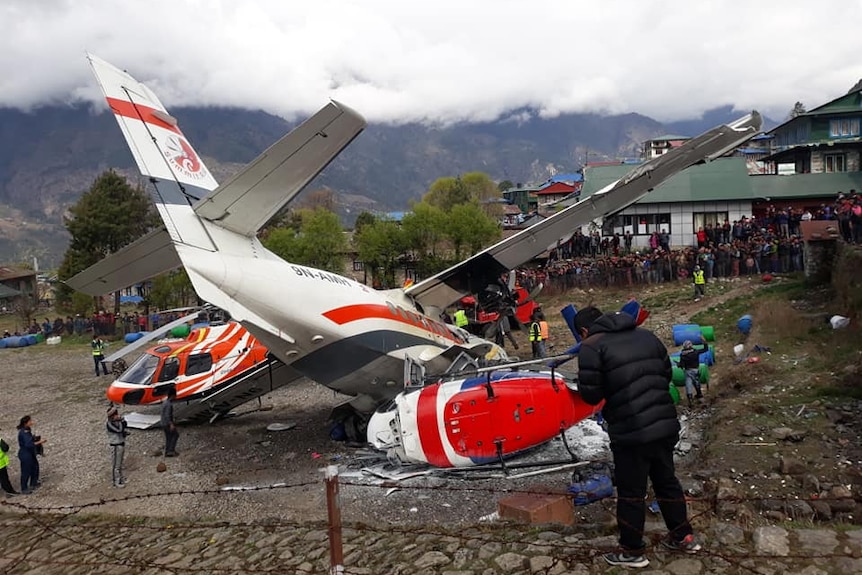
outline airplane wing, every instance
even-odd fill
[[[67,280],[67,285],[80,292],[96,296],[122,289],[148,279],[159,274],[179,267],[181,263],[167,231],[163,227],[149,233]]]
[[[219,225],[243,235],[252,236],[322,170],[364,129],[366,122],[362,116],[348,107],[336,102],[332,102],[270,147],[244,169],[196,204],[193,209],[198,215]]]
[[[691,166],[717,158],[729,152],[759,133],[761,122],[760,114],[753,112],[731,124],[719,126],[654,159],[639,165],[623,178],[544,220],[490,247],[455,266],[404,290],[427,311],[434,308],[442,310],[465,295],[479,292],[491,283],[499,283],[501,275],[527,262],[579,227],[595,219],[615,213],[635,202],[673,175]]]

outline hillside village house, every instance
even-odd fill
[[[667,181],[636,203],[601,223],[603,235],[632,231],[635,237],[633,246],[646,248],[651,232],[666,230],[671,236],[671,246],[695,245],[695,234],[699,227],[764,214],[769,207],[817,210],[821,205],[831,203],[840,191],[862,190],[862,82],[847,94],[789,120],[751,142],[732,157],[724,158],[685,170]],[[598,190],[623,176],[635,166],[627,163],[606,164],[588,165],[584,168],[584,183],[580,198],[587,198]],[[662,149],[651,144],[644,146],[645,153]]]
[[[11,311],[21,298],[30,298],[35,307],[38,295],[37,284],[37,274],[35,271],[7,266],[0,266],[0,310],[5,311]]]

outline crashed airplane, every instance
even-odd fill
[[[386,425],[375,427],[378,437],[388,432],[389,447],[403,452],[408,461],[425,461],[440,466],[466,466],[509,455],[548,439],[546,432],[540,438],[525,432],[542,418],[550,418],[555,433],[589,416],[595,410],[581,405],[575,381],[566,381],[552,370],[518,371],[504,366],[511,361],[502,347],[440,320],[441,313],[460,298],[487,290],[508,290],[501,277],[569,235],[576,228],[625,208],[680,170],[725,155],[758,133],[761,121],[756,111],[729,125],[718,126],[668,153],[638,166],[624,178],[528,229],[496,244],[461,263],[407,288],[378,291],[346,277],[285,261],[266,249],[256,237],[259,230],[306,186],[367,124],[360,114],[333,101],[277,142],[225,183],[218,185],[161,101],[128,74],[92,55],[87,56],[141,172],[152,184],[151,195],[165,225],[67,281],[73,289],[100,296],[180,266],[184,267],[200,299],[225,310],[285,365],[279,386],[303,376],[354,398],[350,403],[358,412],[369,413],[394,401],[408,410],[393,409]],[[462,433],[456,442],[447,435],[453,429],[468,430],[453,406],[452,393],[443,381],[463,373],[459,389],[482,391],[468,401],[484,403],[489,409],[476,411],[469,426],[471,433]],[[490,416],[504,401],[521,406],[504,416]],[[415,432],[424,435],[422,453],[403,447],[415,441]],[[400,418],[412,409],[415,417],[410,423]],[[499,370],[482,371],[488,365],[500,366]],[[481,377],[481,385],[465,383]],[[560,401],[574,403],[561,408]]]

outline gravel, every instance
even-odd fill
[[[33,495],[13,499],[29,507],[48,508],[84,507],[87,511],[128,516],[175,517],[191,520],[257,521],[266,518],[303,521],[326,520],[327,514],[323,468],[329,465],[339,465],[341,514],[345,522],[412,524],[467,524],[494,517],[498,500],[517,490],[540,487],[565,488],[571,479],[571,469],[520,479],[477,479],[478,473],[467,479],[429,475],[402,481],[385,480],[362,473],[361,467],[385,462],[381,455],[329,440],[327,419],[331,409],[346,398],[306,379],[280,389],[237,409],[238,415],[210,424],[181,427],[177,458],[161,458],[164,440],[161,430],[133,430],[127,442],[125,472],[129,484],[122,491],[111,486],[110,453],[104,426],[107,403],[104,393],[110,378],[93,376],[89,346],[64,342],[60,345],[0,350],[3,368],[0,380],[5,398],[0,404],[0,434],[17,450],[15,425],[23,414],[34,417],[34,432],[48,439],[41,465],[44,486]],[[602,457],[608,450],[595,427],[588,424],[567,434],[581,457]],[[526,455],[527,459],[563,460],[568,456],[561,441],[555,441]],[[143,407],[124,406],[120,412],[158,413],[158,406]],[[9,468],[14,486],[18,484],[20,467],[13,454]],[[265,429],[272,423],[296,423],[292,429],[274,432]],[[157,464],[164,461],[168,471],[157,473]],[[252,491],[224,491],[236,487],[252,487]]]

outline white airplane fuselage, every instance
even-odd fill
[[[216,243],[227,247],[216,252],[192,248],[184,259],[187,270],[201,297],[227,310],[277,357],[311,379],[345,395],[369,397],[373,404],[391,398],[404,389],[404,359],[407,354],[434,367],[436,357],[454,345],[468,349],[477,357],[506,358],[505,351],[494,344],[422,313],[401,289],[379,291],[341,275],[284,261],[254,240],[252,253],[245,252],[249,242],[238,243],[229,238],[230,232],[212,235]],[[438,367],[441,372],[448,366],[449,360],[440,359]],[[229,246],[239,247],[233,255]]]

